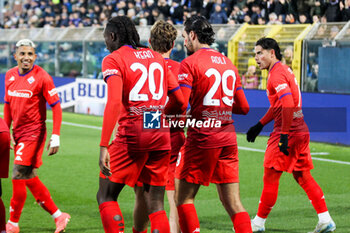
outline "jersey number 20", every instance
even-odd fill
[[[142,74],[140,78],[135,85],[131,90],[129,94],[129,100],[132,101],[149,101],[148,94],[140,94],[140,92],[148,78],[149,91],[152,95],[152,99],[156,100],[160,100],[163,96],[164,90],[163,91],[164,72],[163,68],[159,63],[155,62],[153,62],[149,67],[147,71],[147,67],[140,63],[133,63],[130,67],[132,71],[136,72],[136,70],[141,70]],[[156,89],[155,78],[154,76],[155,70],[159,70],[160,74],[160,85],[158,93],[156,93]]]

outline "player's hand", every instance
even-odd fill
[[[288,156],[289,155],[288,148],[289,150],[288,143],[288,134],[281,134],[280,136],[280,140],[278,146],[281,152],[282,152],[286,155]]]
[[[103,175],[107,176],[111,176],[112,174],[110,170],[110,155],[109,155],[107,147],[101,146],[100,147],[100,156],[99,163],[100,169]]]
[[[250,128],[247,133],[247,137],[246,137],[248,142],[254,142],[256,138],[260,133],[262,130],[264,126],[262,125],[260,121],[258,123]]]
[[[59,149],[60,141],[59,135],[53,134],[52,135],[49,142],[47,146],[47,150],[49,151],[48,154],[49,156],[53,155],[57,153]]]
[[[14,145],[15,147],[16,143],[14,139],[13,134],[10,134],[10,138],[11,142],[10,145],[10,149],[14,150]]]

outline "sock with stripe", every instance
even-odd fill
[[[124,221],[118,202],[114,201],[108,201],[110,202],[105,202],[99,205],[99,209],[102,222],[105,232],[106,233],[124,233]]]
[[[55,205],[54,201],[53,201],[48,189],[46,187],[40,180],[37,175],[36,177],[26,180],[26,184],[29,189],[33,195],[39,205],[46,211],[52,215],[58,210],[57,206]]]

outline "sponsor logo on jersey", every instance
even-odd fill
[[[159,129],[161,125],[161,112],[157,111],[155,112],[150,111],[152,112],[144,112],[143,115],[143,128],[146,129]]]
[[[33,95],[32,91],[28,90],[13,90],[15,91],[8,90],[8,95],[11,96],[16,97],[27,98],[31,98]]]
[[[24,161],[22,159],[18,154],[15,158],[16,161]]]
[[[178,77],[178,81],[181,81],[188,77],[188,74],[179,74]]]
[[[26,80],[30,83],[28,84],[32,84],[35,80],[33,76],[32,76]]]
[[[284,89],[288,87],[288,84],[286,83],[284,83],[279,85],[275,88],[277,92],[277,93]]]
[[[48,92],[51,97],[57,94],[58,93],[56,88],[52,88],[54,89],[48,91]]]
[[[13,76],[8,80],[10,81],[14,81],[15,79],[15,77]]]
[[[104,71],[103,74],[103,78],[105,78],[112,75],[116,75],[118,72],[118,70],[116,69],[108,69]]]
[[[200,228],[196,228],[192,233],[200,232]]]

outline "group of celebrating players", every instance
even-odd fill
[[[328,211],[322,190],[311,175],[310,171],[313,167],[309,146],[309,131],[303,119],[300,90],[291,69],[282,63],[279,45],[273,38],[261,38],[256,42],[255,57],[258,67],[269,70],[267,94],[271,106],[264,116],[247,133],[247,140],[253,143],[265,125],[274,120],[274,129],[267,144],[264,163],[264,185],[256,216],[252,221],[240,201],[239,186],[239,164],[237,143],[232,114],[248,114],[249,108],[237,69],[228,58],[209,46],[215,41],[213,28],[204,17],[193,16],[184,22],[183,39],[189,56],[179,63],[169,59],[177,34],[175,26],[163,21],[157,21],[151,30],[150,49],[140,43],[140,37],[133,22],[126,16],[117,16],[109,20],[103,34],[106,46],[110,53],[102,61],[102,74],[109,90],[104,114],[100,147],[100,173],[97,197],[102,223],[106,233],[124,233],[124,219],[118,204],[118,196],[125,185],[133,186],[135,193],[135,203],[133,232],[146,233],[150,222],[152,233],[191,233],[200,232],[200,226],[194,204],[194,200],[200,186],[215,182],[221,202],[231,219],[235,233],[265,232],[265,221],[277,199],[279,180],[283,172],[292,173],[298,184],[304,189],[317,213],[319,220],[314,232],[333,232],[336,227]],[[40,67],[34,64],[36,57],[34,43],[27,38],[17,42],[15,56],[18,65],[7,72],[5,78],[5,93],[4,120],[0,119],[0,159],[1,163],[0,178],[8,177],[9,151],[10,147],[14,149],[14,166],[12,174],[13,194],[10,204],[10,218],[6,224],[5,208],[0,198],[0,232],[15,233],[20,232],[18,223],[26,198],[26,186],[30,190],[38,203],[54,218],[56,225],[55,233],[64,231],[70,218],[69,214],[60,211],[53,201],[48,190],[39,179],[36,172],[42,163],[41,158],[46,138],[46,101],[51,106],[53,114],[53,132],[47,147],[50,155],[57,153],[60,144],[59,139],[62,114],[58,95],[51,77]],[[188,127],[186,139],[184,129],[179,127],[171,128],[158,127],[150,129],[144,127],[144,113],[151,113],[154,118],[166,118],[170,116],[178,116],[174,120],[181,120],[181,115],[202,123],[210,118],[221,122],[218,127],[212,128],[198,124]],[[166,189],[170,206],[170,215],[168,219],[164,210],[164,196]],[[111,144],[109,143],[115,128],[117,128]],[[12,134],[8,133],[12,122]]]

